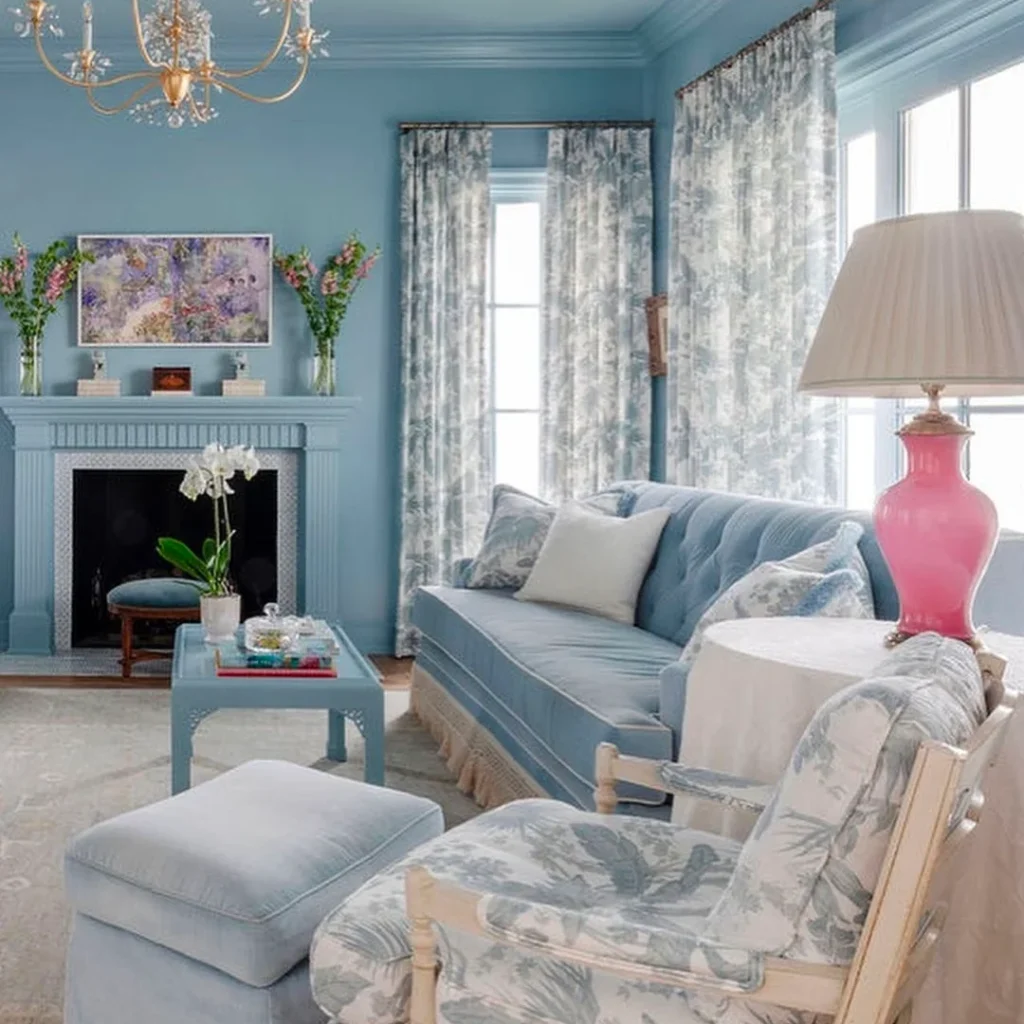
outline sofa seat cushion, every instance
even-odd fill
[[[396,1024],[407,1021],[411,975],[404,886],[405,870],[414,863],[424,865],[438,878],[476,891],[568,909],[614,915],[617,907],[634,920],[662,922],[666,927],[700,928],[733,872],[740,849],[735,841],[649,819],[593,814],[554,801],[532,800],[508,804],[455,829],[368,883],[325,919],[314,938],[309,959],[315,999],[331,1017],[349,1024]],[[513,965],[538,960],[506,951],[508,972],[494,958],[491,967],[511,974]],[[459,1018],[466,1021],[492,1019],[476,1004],[475,1013]],[[444,971],[458,977],[459,953]],[[460,952],[466,937],[451,935]],[[447,936],[441,943],[443,961],[449,945]]]
[[[313,930],[328,911],[379,871],[444,830],[441,809],[431,801],[281,762],[253,761],[179,795],[94,826],[73,839],[66,854],[65,877],[69,901],[78,912],[198,960],[252,986],[270,986],[306,957]]]
[[[667,664],[679,659],[679,646],[630,626],[569,609],[516,601],[507,593],[431,587],[419,590],[413,609],[413,621],[429,641],[476,680],[486,692],[488,711],[522,742],[538,742],[568,768],[582,793],[593,789],[595,748],[602,742],[614,742],[624,753],[661,759],[671,756],[672,732],[659,719],[659,672]],[[664,795],[623,786],[622,799],[662,803]]]

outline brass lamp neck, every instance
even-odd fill
[[[936,436],[956,435],[961,436],[970,436],[974,432],[955,417],[942,411],[940,401],[944,385],[923,383],[921,386],[928,399],[928,407],[903,426],[897,433],[900,437],[917,435]]]

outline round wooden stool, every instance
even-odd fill
[[[171,651],[140,649],[134,648],[134,623],[136,619],[180,622],[195,622],[200,620],[200,591],[198,583],[176,578],[154,578],[129,581],[114,588],[107,594],[108,611],[121,619],[122,678],[131,678],[134,662],[169,658]]]

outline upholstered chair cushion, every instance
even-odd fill
[[[559,508],[506,484],[499,484],[493,489],[492,512],[481,549],[469,565],[457,567],[458,583],[472,589],[519,589],[527,581]],[[629,515],[634,498],[634,490],[627,484],[620,484],[585,499],[581,502],[591,511],[614,516]]]
[[[837,693],[819,710],[807,728],[776,791],[743,848],[735,874],[709,918],[706,939],[748,949],[820,963],[845,964],[852,960],[921,741],[930,740],[962,747],[986,716],[983,683],[974,653],[965,643],[924,633],[896,648],[868,678]]]
[[[148,578],[128,581],[113,588],[107,594],[108,605],[143,608],[158,610],[191,609],[200,607],[201,585],[196,581],[172,578]]]

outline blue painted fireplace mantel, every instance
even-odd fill
[[[0,408],[14,429],[14,600],[9,622],[9,652],[16,654],[51,654],[54,642],[54,499],[55,453],[59,451],[104,450],[196,450],[211,442],[251,445],[260,450],[296,450],[301,457],[299,507],[299,608],[341,621],[342,556],[336,526],[342,489],[340,448],[344,423],[360,402],[355,398],[272,397],[252,399],[220,397],[145,397],[93,398],[51,397],[0,397]]]

